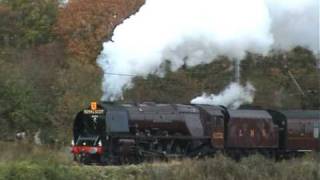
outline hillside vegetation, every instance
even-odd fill
[[[113,29],[127,17],[139,10],[145,0],[69,0],[68,4],[64,5],[55,0],[0,0],[0,126],[0,140],[13,140],[17,132],[26,132],[29,141],[32,142],[34,135],[38,134],[43,143],[58,146],[68,144],[71,137],[73,119],[77,111],[87,106],[90,101],[99,100],[102,94],[101,90],[102,72],[96,64],[96,58],[102,48],[102,43],[111,38]],[[302,47],[297,47],[289,51],[273,51],[266,57],[248,52],[242,61],[241,66],[242,82],[250,81],[257,89],[253,105],[272,108],[301,108],[318,109],[320,105],[319,78],[319,69],[316,69],[316,56],[310,51]],[[170,72],[169,63],[162,66],[167,73],[163,79],[151,74],[145,79],[137,76],[134,80],[134,88],[125,91],[124,102],[134,102],[153,101],[169,103],[189,103],[191,99],[203,92],[218,93],[233,79],[233,64],[225,57],[219,57],[214,62],[189,68],[184,67],[175,72]],[[304,90],[305,96],[301,95],[288,73],[290,71]],[[7,167],[18,168],[16,163]]]

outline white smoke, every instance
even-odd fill
[[[98,63],[104,71],[103,89],[104,93],[102,100],[116,100],[122,97],[122,90],[132,86],[132,76],[125,76],[111,75],[112,73],[121,74],[129,74],[145,76],[151,73],[163,73],[158,69],[165,61],[170,60],[173,72],[185,64],[189,67],[213,61],[219,55],[223,55],[240,60],[244,55],[246,51],[265,54],[273,47],[290,48],[289,46],[299,44],[308,46],[312,49],[319,49],[317,44],[318,30],[312,28],[316,26],[318,22],[313,20],[319,17],[317,13],[309,12],[317,4],[318,0],[221,0],[146,0],[146,4],[137,13],[126,20],[115,29],[112,40],[104,43],[102,52],[98,59]],[[302,24],[287,23],[281,23],[291,21],[292,17]],[[282,39],[282,34],[286,35]],[[294,28],[298,31],[293,32]],[[307,33],[307,35],[298,33]]]
[[[267,4],[269,8],[270,15],[272,20],[271,29],[272,34],[275,41],[274,48],[280,48],[286,50],[298,45],[306,47],[312,50],[316,55],[320,50],[319,46],[320,38],[319,24],[320,20],[319,17],[320,5],[320,0],[267,0]]]
[[[197,97],[192,100],[191,99],[191,104],[198,104],[219,105],[223,105],[230,108],[234,109],[238,108],[241,104],[247,103],[251,103],[253,102],[255,89],[252,84],[248,83],[247,82],[246,86],[241,86],[240,84],[236,83],[231,83],[220,93],[217,95],[213,94],[209,95],[205,93],[202,94],[202,96]]]

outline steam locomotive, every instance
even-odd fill
[[[307,152],[320,150],[320,110],[292,110],[284,111],[248,109],[230,110],[222,106],[172,104],[158,104],[151,102],[139,104],[123,104],[103,103],[99,104],[92,102],[90,107],[79,112],[74,121],[73,132],[72,151],[75,161],[87,164],[91,163],[110,164],[139,163],[147,160],[189,157],[200,157],[213,155],[218,152],[222,152],[234,158],[238,158],[255,153],[260,153],[266,156],[280,158],[295,156]]]

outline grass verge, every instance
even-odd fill
[[[86,179],[90,180],[95,179],[138,179],[147,180],[151,179],[160,180],[171,180],[180,179],[189,180],[199,179],[203,180],[212,179],[235,180],[262,180],[266,179],[277,180],[300,180],[304,179],[311,180],[320,180],[320,173],[319,154],[310,154],[305,157],[277,162],[258,155],[251,156],[247,158],[243,158],[240,162],[236,162],[222,155],[217,155],[216,157],[199,160],[193,160],[187,159],[180,161],[172,161],[168,163],[161,162],[149,163],[145,163],[138,165],[116,166],[83,166],[73,163],[71,158],[67,150],[60,150],[47,147],[39,147],[27,144],[0,143],[0,180],[20,179],[23,180],[64,179],[73,180]]]

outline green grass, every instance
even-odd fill
[[[305,179],[316,180],[320,179],[320,175],[319,154],[311,154],[301,158],[294,159],[278,162],[256,155],[245,158],[238,163],[222,155],[217,155],[216,157],[199,160],[195,160],[187,159],[180,161],[145,163],[138,165],[114,166],[84,166],[73,163],[70,155],[66,149],[59,150],[48,147],[39,147],[27,144],[0,143],[0,180],[15,179],[27,180],[46,179],[78,179],[90,180],[93,179],[138,179],[147,180],[151,179],[158,180],[167,180],[182,179],[186,180],[201,179],[246,180],[262,180],[266,179],[277,180],[300,180]]]

